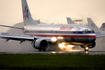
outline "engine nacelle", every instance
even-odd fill
[[[96,42],[95,42],[90,45],[87,46],[90,48],[90,49],[95,47],[96,46]],[[81,44],[81,48],[84,48],[83,44],[82,46]]]
[[[46,49],[48,46],[48,41],[43,39],[38,39],[35,41],[33,41],[33,47],[36,49]]]
[[[96,46],[96,42],[95,42],[91,45],[92,46],[88,48],[94,48]]]

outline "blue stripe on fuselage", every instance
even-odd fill
[[[86,33],[85,33],[82,31],[25,31],[25,33],[60,33],[65,34],[63,33],[72,34],[94,34],[92,32]]]

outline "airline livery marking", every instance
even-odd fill
[[[70,30],[74,27],[65,27],[63,26],[59,29],[62,30]]]
[[[23,11],[23,15],[24,19],[26,19],[25,12],[25,8]]]
[[[25,20],[26,18],[29,19],[28,11],[29,13],[28,8],[26,5],[25,8],[23,11],[23,16]]]

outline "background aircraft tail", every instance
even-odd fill
[[[100,30],[105,31],[105,24],[104,22],[100,28]]]
[[[35,22],[31,16],[31,14],[26,0],[20,0],[22,1],[22,5],[23,17],[25,27],[27,25],[34,25],[38,24],[36,21]]]
[[[100,34],[100,30],[91,19],[92,18],[87,18],[88,24],[89,27],[93,29],[96,33],[96,34]]]
[[[67,17],[67,20],[68,24],[74,24],[74,22],[70,19],[72,18]]]

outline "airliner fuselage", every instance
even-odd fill
[[[93,30],[90,28],[86,26],[74,24],[69,25],[63,24],[60,25],[56,24],[51,24],[53,25],[49,24],[39,24],[35,26],[29,26],[31,25],[24,26],[25,31],[23,32],[27,35],[29,35],[35,37],[33,36],[48,37],[56,37],[57,38],[62,37],[65,42],[68,42],[73,45],[79,45],[90,44],[91,42],[91,44],[95,42],[96,36]]]

